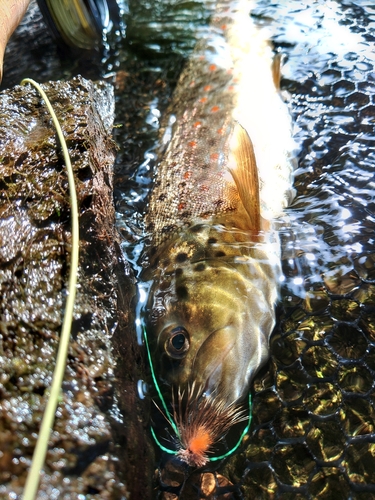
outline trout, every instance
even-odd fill
[[[243,402],[253,376],[269,356],[269,338],[275,323],[275,310],[281,276],[280,245],[273,221],[280,216],[293,197],[292,188],[294,145],[291,135],[291,121],[287,108],[280,95],[280,58],[275,56],[264,32],[256,26],[250,15],[251,3],[246,0],[218,2],[207,33],[199,41],[179,79],[167,116],[168,120],[161,137],[163,155],[157,169],[145,219],[148,242],[144,250],[141,279],[150,285],[143,318],[153,366],[165,398],[170,406],[177,442],[177,455],[190,466],[201,467],[207,464],[217,444],[234,424],[243,419]]]

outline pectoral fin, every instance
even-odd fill
[[[260,209],[259,188],[258,171],[252,142],[246,130],[237,122],[234,128],[230,145],[231,161],[228,168],[236,185],[239,197],[249,217],[250,225],[249,230],[256,232],[260,232]]]
[[[272,75],[274,84],[277,90],[280,90],[281,70],[281,66],[282,60],[283,57],[281,53],[277,53],[274,57],[272,63]]]

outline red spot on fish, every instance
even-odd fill
[[[215,71],[217,67],[215,64],[211,64],[209,67],[209,71]]]
[[[192,147],[196,147],[197,143],[196,141],[190,141],[188,144],[188,146]]]
[[[192,172],[190,171],[186,171],[183,176],[183,177],[186,181],[188,179],[192,176]]]
[[[204,55],[200,55],[199,58],[200,60],[204,60],[205,58],[205,56]]]
[[[200,190],[205,192],[209,191],[209,187],[205,185],[202,185],[200,188]]]
[[[178,206],[178,210],[183,210],[185,207],[185,203],[180,203]]]
[[[229,68],[227,71],[228,74],[233,74],[233,68]]]
[[[234,90],[234,86],[232,85],[231,84],[228,88],[228,91],[233,91]]]
[[[203,103],[207,102],[207,97],[204,97],[200,99],[199,102]]]
[[[189,85],[190,87],[194,87],[195,85],[195,81],[191,81]]]
[[[203,90],[207,92],[211,90],[212,89],[211,85],[206,85]]]
[[[194,123],[193,126],[194,128],[198,128],[201,127],[202,123],[199,121],[198,121]]]
[[[226,30],[227,26],[228,25],[224,24],[220,26],[222,27],[221,28],[223,31]]]
[[[219,155],[218,153],[214,153],[210,155],[210,159],[213,161],[217,161],[219,159]]]
[[[222,127],[223,128],[219,128],[217,131],[217,132],[219,135],[223,135],[224,133],[224,128]]]
[[[211,112],[216,112],[220,109],[219,106],[214,106],[211,108]]]

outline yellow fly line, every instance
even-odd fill
[[[66,305],[56,362],[51,385],[49,391],[49,395],[44,413],[42,419],[40,430],[34,451],[30,469],[28,473],[23,496],[23,500],[34,500],[37,492],[40,479],[41,471],[44,465],[47,451],[50,433],[53,425],[65,370],[72,323],[74,303],[76,294],[77,277],[79,258],[79,224],[78,205],[73,171],[66,142],[59,122],[47,96],[39,84],[33,80],[27,78],[21,81],[21,85],[30,84],[35,87],[45,102],[54,124],[61,146],[67,171],[70,195],[71,213],[72,239],[70,272]]]

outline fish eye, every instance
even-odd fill
[[[182,327],[177,327],[170,331],[169,336],[165,343],[165,349],[168,355],[173,358],[178,359],[183,358],[187,353],[189,349],[190,345],[188,332]]]

